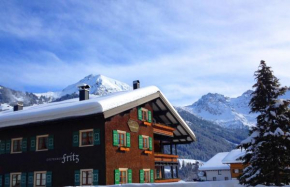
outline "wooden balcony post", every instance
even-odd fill
[[[179,178],[178,173],[178,166],[176,166],[176,177]]]
[[[170,152],[171,156],[173,153],[172,146],[173,148],[172,143],[171,141],[170,148]]]

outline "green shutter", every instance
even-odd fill
[[[73,131],[73,147],[79,147],[79,131],[75,131],[74,133]]]
[[[138,119],[141,120],[142,120],[142,110],[140,106],[138,109]]]
[[[130,145],[130,133],[128,131],[126,134],[126,147],[130,147],[131,143]]]
[[[149,149],[151,152],[153,147],[152,144],[152,137],[149,137]]]
[[[93,170],[93,185],[98,185],[99,179],[99,171],[97,170]]]
[[[140,183],[144,183],[144,170],[140,170]]]
[[[51,171],[47,171],[46,176],[46,187],[51,187],[52,185],[52,172]]]
[[[27,174],[25,173],[21,173],[21,187],[26,187],[26,180]]]
[[[33,187],[34,185],[33,186],[34,178],[34,173],[33,172],[29,172],[28,175],[28,187]]]
[[[148,122],[150,122],[151,124],[152,120],[152,116],[151,111],[148,111]]]
[[[75,170],[74,178],[74,182],[75,186],[80,186],[80,170]]]
[[[0,175],[0,187],[4,186],[1,184],[3,184],[3,180],[2,177],[4,176]]]
[[[132,169],[128,169],[128,183],[132,183]]]
[[[139,135],[139,149],[143,149],[143,140],[142,135]]]
[[[119,169],[117,169],[113,172],[115,172],[115,184],[119,184],[120,180],[120,173]]]
[[[5,141],[2,141],[1,139],[0,150],[0,154],[5,154]]]
[[[36,149],[36,137],[34,136],[35,137],[31,137],[30,140],[30,151],[35,151]]]
[[[27,138],[23,138],[22,141],[22,152],[26,152],[27,150]]]
[[[118,146],[118,134],[117,130],[113,130],[113,146]]]
[[[5,174],[5,178],[4,185],[6,187],[10,187],[10,174]]]
[[[6,148],[5,149],[7,150],[4,152],[9,154],[11,151],[11,140],[7,140],[6,143]]]
[[[94,145],[100,145],[100,129],[94,129]]]
[[[54,149],[54,135],[49,135],[48,140],[48,149],[50,150]]]
[[[153,183],[154,183],[154,170],[151,169],[150,172],[150,182]]]

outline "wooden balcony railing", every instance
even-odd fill
[[[154,154],[155,163],[156,162],[178,162],[177,158],[180,156],[176,155],[162,154]]]
[[[172,179],[155,179],[154,183],[155,182],[156,183],[160,183],[173,182],[177,182],[181,180],[178,178],[174,178]]]
[[[156,122],[153,126],[153,133],[157,134],[166,135],[164,136],[169,136],[173,137],[173,132],[177,129],[170,127],[157,123]]]

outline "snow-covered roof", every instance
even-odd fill
[[[174,108],[158,88],[154,86],[150,86],[129,91],[126,91],[109,94],[101,97],[93,96],[88,100],[81,101],[77,98],[63,101],[31,106],[29,107],[24,107],[23,110],[17,111],[8,111],[0,112],[0,128],[21,125],[38,122],[58,119],[70,117],[82,116],[94,114],[103,113],[105,118],[115,115],[121,112],[140,105],[153,100],[157,100],[154,106],[156,105],[160,108],[165,107],[164,110],[169,111],[170,114],[168,116],[173,122],[177,122],[178,124],[177,129],[183,133],[181,135],[180,132],[174,132],[176,136],[188,135],[188,139],[185,139],[185,141],[195,141],[196,139],[194,134],[183,119],[182,119]],[[161,102],[162,104],[158,103]]]
[[[229,152],[220,152],[222,153],[218,153],[205,163],[204,164],[204,165],[199,168],[200,171],[217,170],[228,170],[231,168],[227,165],[222,163],[222,161]]]
[[[246,151],[242,149],[243,150],[239,149],[235,149],[233,150],[227,155],[225,157],[222,161],[222,163],[226,164],[237,163],[242,163],[242,160],[238,159],[241,157],[245,155],[246,153]]]

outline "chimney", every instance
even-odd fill
[[[139,80],[135,80],[134,82],[133,80],[133,88],[134,90],[140,88],[140,81]]]
[[[83,85],[78,86],[79,90],[79,101],[86,100],[90,99],[89,98],[89,92],[90,86],[86,84],[81,84]]]
[[[14,111],[24,110],[23,109],[23,103],[19,102],[15,105],[14,106]]]

